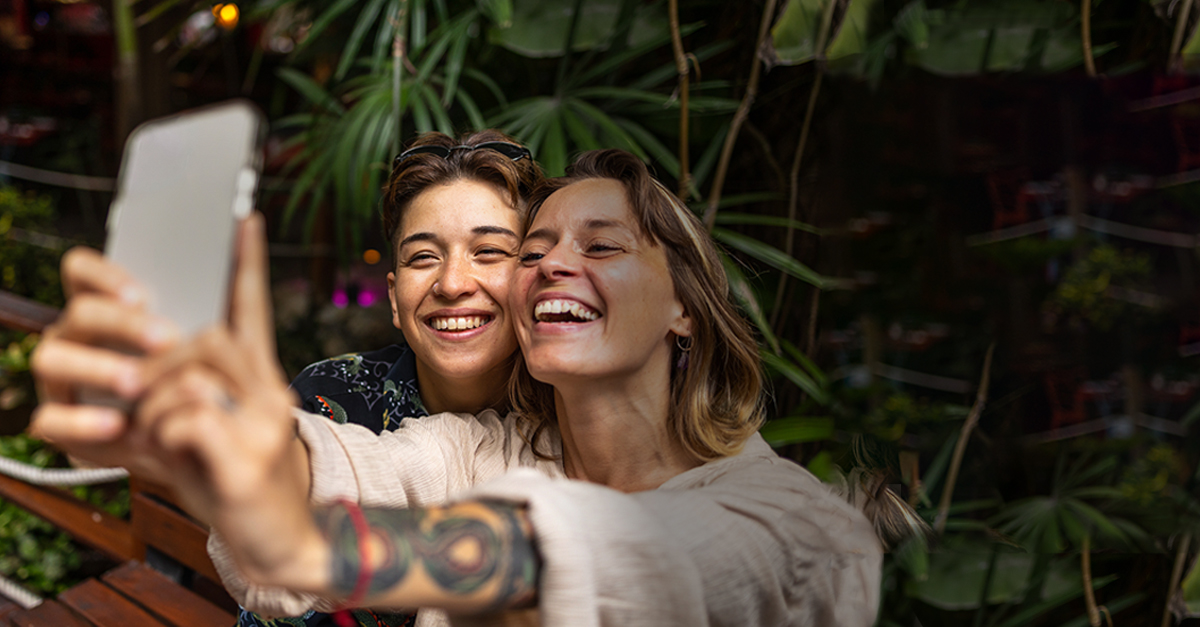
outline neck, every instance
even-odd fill
[[[423,405],[430,414],[445,412],[470,413],[478,413],[486,409],[502,410],[507,404],[507,386],[512,367],[512,360],[507,360],[489,371],[469,377],[453,377],[434,371],[418,359],[416,365],[419,391]]]
[[[668,426],[669,398],[669,369],[662,368],[663,377],[648,376],[644,373],[615,380],[587,380],[555,385],[555,395],[558,424],[563,443],[563,464],[567,477],[598,483],[627,493],[653,489],[675,476],[699,465],[701,461],[689,455]]]

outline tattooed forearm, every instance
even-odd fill
[[[434,599],[435,605],[452,609],[458,607],[493,608],[514,607],[530,603],[535,597],[540,564],[527,514],[523,507],[501,502],[475,501],[445,507],[402,510],[363,510],[370,532],[368,556],[360,555],[357,530],[348,513],[340,507],[318,513],[318,524],[324,531],[331,547],[331,583],[335,594],[348,595],[353,590],[362,571],[362,559],[370,559],[368,597],[389,599],[403,605],[419,605],[405,600]]]

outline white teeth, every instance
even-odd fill
[[[467,330],[477,328],[481,326],[487,322],[488,318],[483,316],[473,316],[471,317],[439,317],[430,319],[429,323],[435,330]]]
[[[558,299],[553,299],[540,302],[536,305],[534,313],[536,318],[543,321],[546,320],[545,316],[552,314],[556,314],[569,313],[574,317],[584,321],[590,321],[598,319],[600,317],[599,313],[592,310],[585,305],[577,301]]]

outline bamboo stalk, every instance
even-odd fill
[[[1081,0],[1082,4],[1081,9],[1081,31],[1083,52],[1086,70],[1089,77],[1096,77],[1096,72],[1091,37],[1091,0]]]
[[[968,416],[963,425],[954,451],[941,497],[934,526],[936,532],[940,534],[944,531],[954,489],[965,450],[971,432],[978,422],[987,398],[991,368],[996,342],[992,342],[987,350],[976,398]]]
[[[1191,534],[1185,534],[1182,538],[1179,546],[1177,550],[1169,586],[1167,597],[1167,601],[1164,607],[1161,623],[1161,627],[1168,627],[1171,623],[1171,600],[1177,592],[1181,581],[1191,539]]]
[[[392,155],[398,155],[403,141],[402,124],[401,90],[403,70],[405,64],[405,60],[408,0],[401,0],[396,16],[395,32],[392,49],[393,65],[392,104],[394,117],[396,121],[396,131],[392,139]]]
[[[761,71],[761,63],[758,55],[763,48],[775,12],[776,0],[767,0],[761,21],[746,92],[734,116],[723,146],[715,173],[704,217],[705,227],[711,230],[715,224],[716,213],[735,143],[741,127],[748,116],[749,111],[756,97]]]
[[[689,105],[690,75],[688,59],[684,53],[678,15],[678,0],[669,0],[669,21],[671,33],[673,50],[678,77],[678,89],[680,94],[679,157],[679,186],[678,197],[686,202],[691,185],[691,179],[689,159]]]
[[[1090,568],[1090,534],[1085,534],[1083,538],[1081,553],[1081,567],[1083,584],[1083,588],[1089,623],[1092,627],[1100,627],[1100,613],[1096,605],[1091,573]]]
[[[1172,72],[1178,70],[1181,66],[1179,55],[1182,48],[1184,36],[1193,0],[1183,0],[1177,20],[1170,49],[1170,54],[1168,64],[1168,71]]]
[[[112,18],[117,57],[117,62],[114,69],[116,100],[115,104],[116,112],[116,137],[118,144],[123,146],[128,135],[141,120],[142,112],[142,103],[138,65],[138,56],[137,34],[132,8],[133,0],[112,0],[113,11]]]
[[[803,155],[808,139],[815,108],[822,82],[823,72],[818,68],[812,85],[805,115],[802,125],[800,137],[793,160],[789,176],[789,197],[788,214],[789,220],[793,222],[797,219],[799,187],[799,177]],[[784,291],[789,276],[785,273],[781,273],[778,283],[770,321],[771,327],[777,332]],[[793,256],[795,230],[790,222],[787,227],[785,238],[785,251],[788,256]]]

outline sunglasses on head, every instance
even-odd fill
[[[447,160],[453,152],[458,151],[490,150],[501,154],[515,161],[525,158],[531,158],[531,152],[526,148],[514,143],[499,141],[492,141],[471,145],[446,146],[436,145],[424,145],[411,148],[397,155],[393,162],[393,170],[401,163],[409,158],[422,154],[431,154]]]

